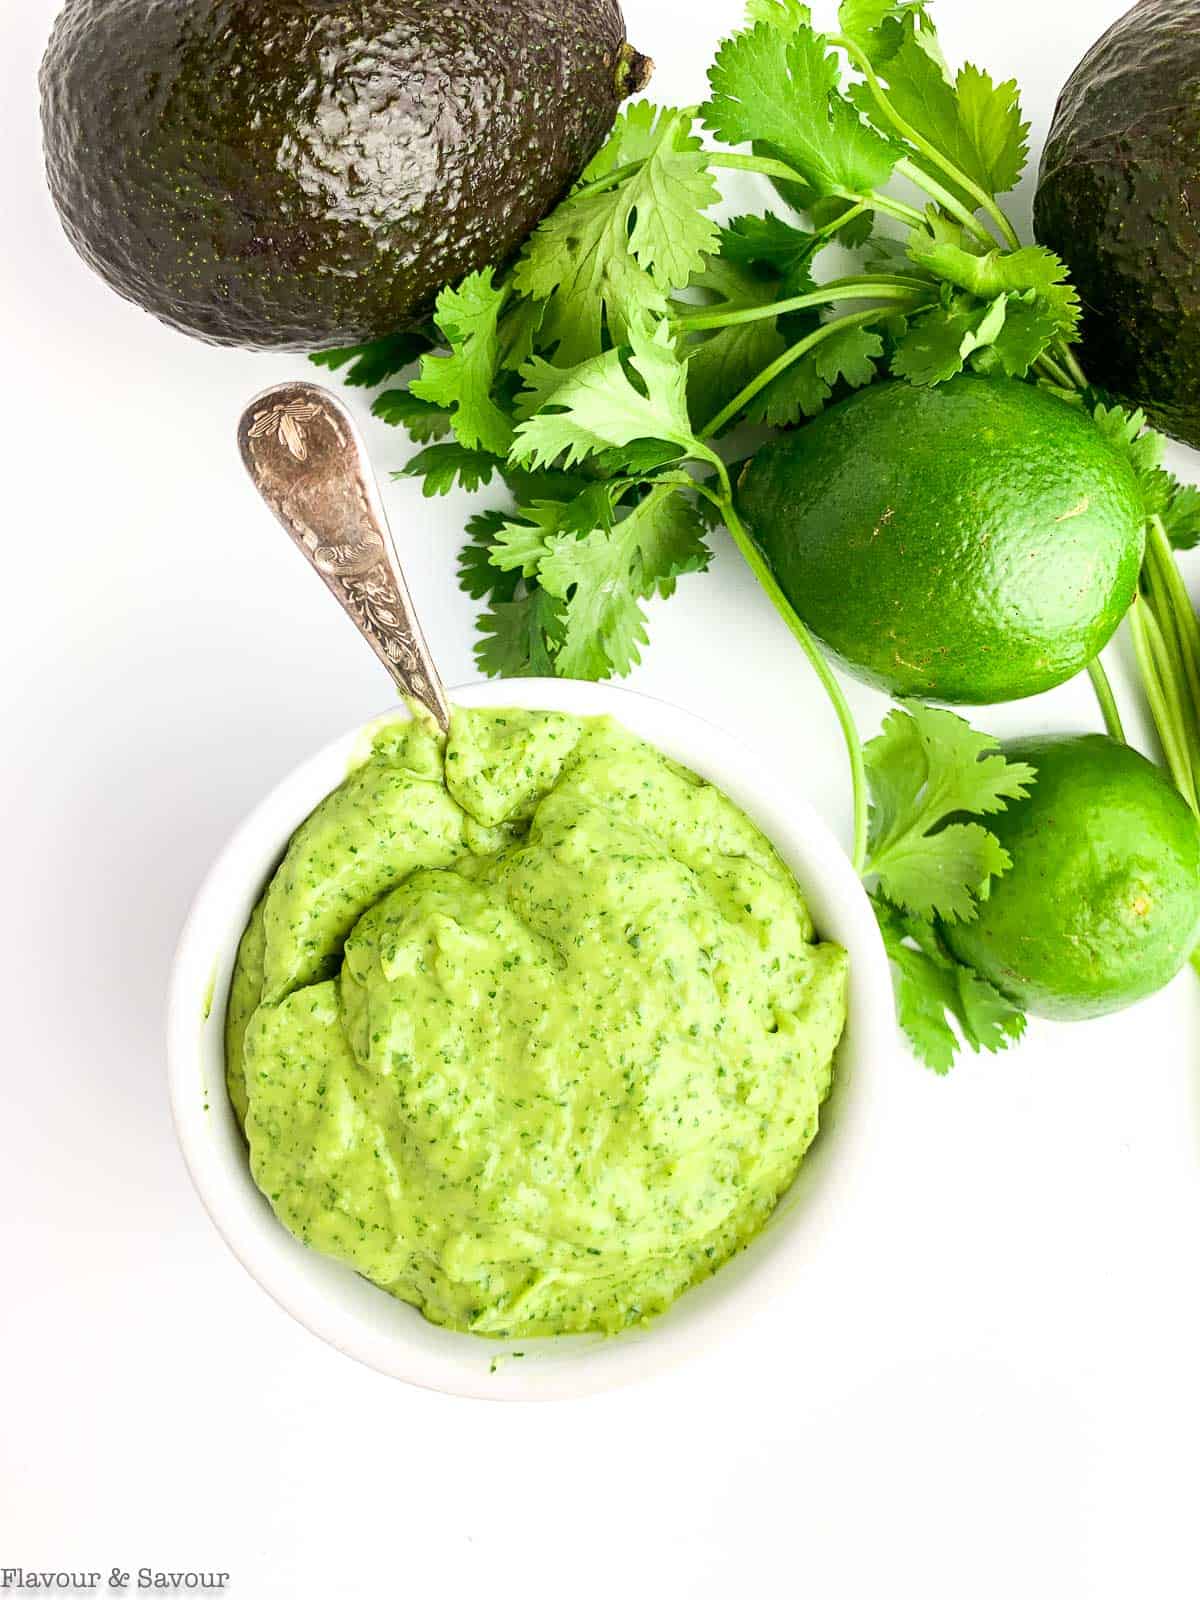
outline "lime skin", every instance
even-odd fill
[[[758,451],[741,477],[737,507],[800,617],[854,675],[893,695],[971,704],[1002,702],[1042,692],[1079,673],[1109,640],[1134,597],[1144,542],[1144,511],[1133,470],[1084,413],[1029,384],[1013,380],[963,376],[929,390],[894,381],[863,390]]]
[[[1162,771],[1137,752],[1101,734],[1030,737],[1004,745],[1007,757],[1034,765],[1038,774],[1029,796],[986,820],[1012,858],[1012,867],[993,883],[975,921],[943,926],[949,950],[1031,1013],[1066,1021],[1118,1011],[1159,990],[1179,972],[1200,937],[1200,823]]]

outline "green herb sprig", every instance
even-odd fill
[[[1023,244],[999,201],[1021,178],[1029,148],[1016,85],[969,65],[951,73],[925,4],[902,0],[842,0],[836,34],[822,35],[798,0],[751,0],[744,26],[719,45],[701,108],[629,104],[571,194],[542,222],[511,267],[483,270],[442,291],[427,327],[359,349],[315,358],[364,386],[388,383],[372,409],[422,446],[402,470],[431,495],[503,482],[511,502],[471,517],[459,567],[461,585],[482,603],[476,657],[487,674],[604,677],[631,671],[647,638],[645,603],[709,564],[708,530],[723,522],[828,692],[846,743],[854,795],[854,864],[869,880],[895,971],[901,1020],[918,1055],[943,1072],[959,1039],[976,1048],[1001,1049],[1021,1032],[1021,1015],[946,952],[938,923],[968,916],[1007,861],[987,827],[960,815],[987,816],[1033,780],[953,715],[913,706],[893,712],[865,753],[839,683],[735,512],[728,436],[743,426],[793,427],[845,394],[889,375],[926,387],[965,371],[1031,381],[1090,413],[1133,462],[1147,503],[1148,553],[1131,625],[1145,691],[1174,781],[1200,816],[1200,628],[1171,553],[1200,538],[1200,497],[1162,470],[1162,440],[1090,389],[1073,349],[1081,309],[1064,264],[1050,250]],[[721,170],[750,171],[771,180],[781,209],[715,222]],[[1109,733],[1124,737],[1114,695],[1098,660],[1090,669]],[[859,256],[859,271],[820,278],[821,257],[835,243]]]

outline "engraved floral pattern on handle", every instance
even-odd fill
[[[354,422],[339,400],[318,385],[299,381],[278,385],[255,398],[243,414],[237,431],[242,458],[259,493],[375,651],[403,694],[425,706],[445,730],[450,712],[442,684],[416,616],[395,551],[378,490]]]

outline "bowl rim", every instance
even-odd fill
[[[863,1077],[896,1050],[887,955],[864,888],[835,836],[795,787],[803,778],[779,750],[761,752],[694,712],[618,684],[529,678],[484,681],[450,690],[451,702],[612,716],[712,782],[752,817],[795,873],[807,898],[824,907],[817,928],[833,919],[836,937],[850,953],[850,1016],[833,1095],[822,1109],[822,1130],[769,1223],[748,1247],[647,1326],[615,1335],[498,1341],[438,1328],[345,1267],[299,1244],[278,1222],[251,1177],[224,1089],[223,1026],[230,968],[247,915],[297,824],[340,780],[375,728],[409,715],[402,704],[349,729],[295,765],[243,818],[205,873],[185,920],[171,967],[167,1008],[167,1064],[172,1120],[191,1180],[215,1227],[239,1262],[285,1311],[325,1342],[378,1371],[430,1390],[489,1400],[577,1397],[649,1376],[707,1347],[724,1325],[744,1323],[770,1303],[772,1285],[793,1271],[819,1216],[829,1211],[847,1182],[862,1131]]]

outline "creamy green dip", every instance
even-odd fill
[[[626,1328],[658,1313],[760,1231],[816,1133],[846,1012],[846,955],[840,947],[817,941],[800,889],[767,840],[723,794],[611,721],[519,710],[455,710],[448,740],[426,723],[385,724],[364,760],[297,830],[240,942],[226,1025],[229,1093],[248,1140],[252,1174],[286,1228],[307,1244],[344,1262],[440,1324],[481,1334],[518,1336]]]

